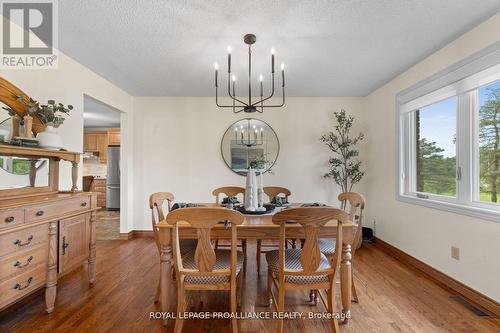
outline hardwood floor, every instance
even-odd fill
[[[84,267],[62,278],[58,291],[55,311],[51,314],[44,314],[44,300],[41,295],[33,297],[16,308],[0,313],[0,332],[172,332],[174,322],[163,328],[161,320],[149,319],[150,311],[159,311],[159,306],[153,303],[159,276],[158,254],[153,239],[139,238],[128,241],[97,241],[96,284],[89,288]],[[357,251],[354,275],[360,303],[352,306],[353,317],[347,325],[341,325],[341,332],[500,332],[500,319],[478,316],[451,297],[451,293],[436,284],[420,272],[402,264],[371,245],[366,245]],[[257,279],[255,263],[255,243],[250,242],[248,260],[244,279],[241,311],[270,311],[265,305],[265,295],[267,275],[264,258],[262,262],[262,277]],[[191,301],[190,311],[229,311],[228,296],[226,292],[204,292],[201,298],[203,303]],[[310,319],[285,320],[285,332],[330,332],[328,320]],[[184,325],[184,332],[230,332],[230,320],[187,320]],[[320,304],[316,307],[308,303],[308,294],[303,292],[291,292],[286,295],[286,311],[325,311]],[[275,320],[252,320],[240,320],[240,332],[275,332]]]

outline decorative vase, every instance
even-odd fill
[[[10,139],[11,138],[19,137],[19,131],[21,122],[21,118],[19,116],[15,115],[11,117],[12,121],[12,126]]]
[[[33,121],[33,117],[29,116],[31,115],[27,115],[23,117],[24,123],[24,128],[23,137],[26,138],[32,138],[33,136],[32,129]]]
[[[255,170],[251,168],[249,168],[247,172],[246,186],[245,191],[245,210],[250,211],[255,211],[257,207],[256,207],[255,203],[257,198],[256,197]]]
[[[47,126],[44,132],[38,133],[37,138],[39,139],[39,143],[42,148],[57,150],[61,149],[63,147],[62,140],[62,139],[56,128],[52,126]]]

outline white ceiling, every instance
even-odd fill
[[[84,111],[83,115],[84,121],[84,128],[99,128],[120,127],[120,111],[117,110],[108,105],[101,102],[90,97],[85,95],[84,98]]]
[[[286,63],[288,96],[364,96],[500,10],[500,0],[396,0],[276,1],[256,0],[250,1],[208,0],[175,1],[101,0],[59,0],[59,25],[60,47],[64,52],[133,95],[152,96],[213,96],[213,62],[219,62],[222,74],[226,71],[226,47],[231,44],[233,51],[233,67],[237,73],[241,93],[245,94],[247,54],[241,37],[248,32],[257,34],[257,43],[254,48],[255,78],[262,72],[268,81],[270,69],[270,47],[276,48],[277,66],[282,61]]]

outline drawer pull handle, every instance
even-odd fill
[[[66,242],[66,238],[67,237],[63,236],[62,252],[63,255],[67,254],[66,253],[66,249],[69,245],[70,244]]]
[[[44,215],[44,211],[41,210],[36,212],[36,216],[40,217],[40,216]]]
[[[82,208],[83,207],[86,207],[87,206],[87,202],[85,202],[81,203]]]
[[[5,222],[7,223],[11,223],[15,221],[15,217],[14,216],[10,216],[6,218],[5,217]]]
[[[21,264],[21,262],[20,261],[16,261],[16,264],[15,262],[14,267],[21,268],[23,268],[29,265],[33,259],[33,256],[30,256],[27,260],[25,264]]]
[[[33,239],[33,235],[30,235],[27,240],[27,242],[23,243],[22,242],[22,241],[18,239],[13,242],[13,244],[19,246],[17,247],[21,247],[29,245]]]
[[[15,285],[13,289],[21,290],[25,289],[29,287],[33,279],[32,277],[29,277],[27,281],[27,284],[23,286],[21,284],[17,283]]]

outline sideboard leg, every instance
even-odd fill
[[[94,283],[95,262],[96,254],[96,217],[96,211],[93,211],[91,214],[89,229],[90,228],[89,250],[88,267],[88,275],[89,283],[92,284]]]
[[[77,187],[78,169],[78,162],[72,162],[72,185],[71,192],[75,192],[77,191]]]
[[[57,251],[57,221],[49,222],[49,249],[48,266],[46,288],[45,294],[46,306],[46,312],[49,313],[53,312],[56,297],[57,289]]]

